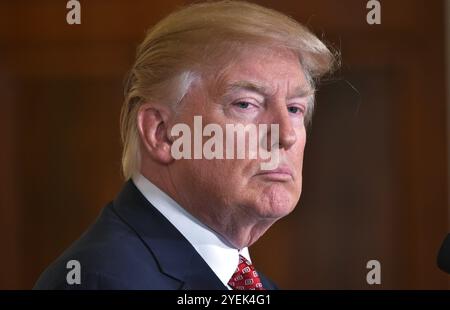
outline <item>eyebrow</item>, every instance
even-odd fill
[[[273,92],[267,87],[261,84],[255,82],[243,80],[241,81],[237,81],[230,84],[226,86],[225,90],[225,94],[229,94],[231,92],[239,90],[245,90],[257,93],[265,97],[270,96]],[[306,97],[310,96],[314,94],[315,90],[308,85],[304,85],[296,87],[292,93],[292,95],[288,97],[288,99],[302,97]]]

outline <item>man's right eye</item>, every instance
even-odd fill
[[[251,104],[249,102],[241,101],[239,102],[234,103],[234,105],[238,107],[238,108],[245,109],[249,108]]]

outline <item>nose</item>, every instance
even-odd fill
[[[273,117],[272,124],[279,124],[279,133],[278,148],[288,150],[296,143],[297,139],[297,135],[287,108],[286,104],[284,102],[277,105],[273,112]]]

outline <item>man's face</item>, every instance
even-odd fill
[[[297,57],[292,52],[258,48],[240,55],[218,78],[213,76],[205,81],[194,83],[184,100],[174,122],[188,124],[194,133],[194,116],[202,116],[203,127],[211,123],[221,125],[225,136],[225,124],[269,124],[279,124],[279,147],[279,161],[277,168],[267,171],[261,170],[262,159],[219,159],[183,159],[175,161],[170,167],[171,174],[176,181],[177,192],[181,199],[180,203],[207,223],[224,221],[231,218],[241,218],[246,220],[279,219],[292,211],[299,199],[302,185],[302,166],[306,135],[304,123],[304,117],[312,91]],[[210,138],[205,136],[203,143]]]

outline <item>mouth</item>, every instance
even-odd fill
[[[268,181],[274,181],[283,182],[292,181],[293,179],[293,174],[292,170],[288,167],[278,167],[278,168],[271,170],[263,170],[259,171],[254,175]]]

